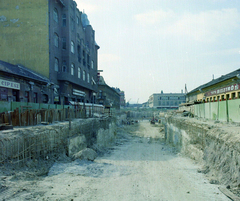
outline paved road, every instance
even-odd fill
[[[204,174],[197,173],[198,166],[194,162],[175,153],[161,141],[161,135],[157,126],[150,125],[148,121],[143,121],[137,126],[126,126],[118,131],[120,138],[110,152],[92,162],[77,161],[69,163],[58,163],[53,166],[48,176],[41,180],[30,183],[26,183],[26,193],[19,194],[18,199],[43,200],[64,200],[85,201],[89,200],[98,201],[225,201],[229,199],[218,190],[218,186],[211,184],[204,178]]]

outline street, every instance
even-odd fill
[[[5,196],[6,200],[61,200],[88,201],[86,200],[101,201],[178,201],[207,201],[224,201],[229,199],[218,190],[218,186],[209,183],[204,174],[196,172],[200,166],[196,164],[192,160],[183,157],[175,152],[173,148],[168,147],[162,140],[164,133],[158,131],[163,128],[157,125],[151,125],[146,119],[134,125],[126,125],[119,128],[118,133],[118,138],[115,145],[111,148],[104,155],[100,156],[93,162],[76,160],[77,161],[59,162],[55,163],[49,171],[48,176],[37,178],[23,178],[15,181],[11,180],[12,188],[12,193],[0,195],[0,198]],[[10,186],[10,179],[8,184]]]

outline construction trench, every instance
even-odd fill
[[[0,186],[0,199],[5,200],[165,200],[238,200],[240,184],[239,125],[232,123],[223,123],[216,121],[207,121],[203,119],[181,117],[175,114],[160,114],[161,123],[153,125],[149,123],[150,114],[133,113],[126,115],[122,115],[118,117],[104,118],[77,119],[70,122],[60,122],[50,125],[28,127],[11,130],[1,131],[0,136],[1,145],[0,159],[1,163]],[[97,155],[93,159],[78,155],[81,151],[87,149],[94,150]],[[77,154],[78,159],[74,158]]]

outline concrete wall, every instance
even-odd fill
[[[48,13],[48,1],[46,0],[1,0],[0,3],[1,12],[0,17],[0,39],[1,43],[0,48],[0,60],[2,60],[14,64],[21,64],[49,78],[49,33],[48,28],[49,24]]]
[[[235,100],[230,100],[214,102],[210,102],[201,104],[194,105],[194,114],[195,116],[213,120],[225,121],[236,122],[240,122],[240,99],[233,99]]]
[[[46,159],[53,154],[57,155],[64,152],[71,157],[74,154],[87,147],[91,147],[96,144],[99,148],[109,146],[114,141],[116,133],[115,130],[117,125],[123,121],[121,120],[126,118],[126,114],[117,118],[107,118],[103,120],[97,119],[78,119],[74,120],[70,123],[66,121],[67,122],[60,122],[52,125],[42,126],[38,126],[22,128],[16,128],[13,130],[0,131],[0,161],[2,164],[6,164],[10,162],[14,164],[24,163],[28,160],[41,158],[42,159]]]
[[[201,163],[208,174],[212,177],[219,181],[220,183],[233,186],[238,186],[240,183],[240,171],[239,173],[240,165],[240,139],[238,131],[239,127],[230,126],[226,127],[220,127],[216,124],[211,125],[206,122],[201,122],[194,119],[184,118],[180,117],[166,116],[165,133],[166,141],[170,144],[176,147],[177,150],[191,158]]]

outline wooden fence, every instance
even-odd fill
[[[65,109],[66,106],[61,109],[48,109],[44,108],[38,109],[31,109],[31,106],[26,106],[24,105],[19,108],[14,109],[14,111],[9,111],[1,113],[0,114],[0,129],[2,125],[22,126],[32,126],[37,125],[43,123],[51,123],[59,121],[63,121],[76,118],[88,118],[93,117],[94,114],[103,115],[105,111],[104,110],[104,106],[95,104],[91,104],[77,103],[71,102],[73,103],[66,108]]]

